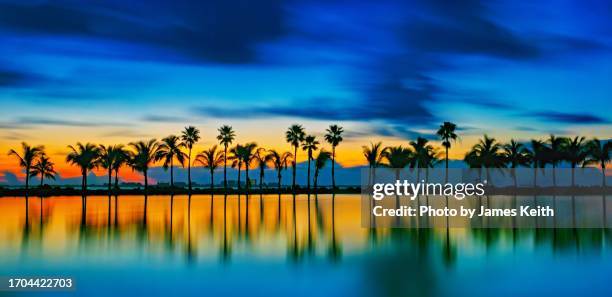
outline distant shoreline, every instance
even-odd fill
[[[560,187],[516,188],[512,187],[498,188],[486,188],[487,195],[557,195],[561,196],[572,195],[612,195],[612,187],[591,186],[593,187]],[[75,196],[82,196],[81,190],[77,188],[50,188],[38,189],[34,188],[29,190],[28,196],[32,197]],[[148,189],[146,194],[151,196],[160,195],[189,195],[188,189],[180,188],[172,188],[166,187],[160,188],[152,186]],[[248,195],[271,194],[293,194],[292,188],[282,188],[280,191],[275,188],[270,188],[261,190],[258,188],[253,188],[248,191]],[[223,188],[207,189],[192,189],[191,195],[222,195],[226,194]],[[26,195],[25,189],[14,189],[0,188],[0,198],[5,197],[17,197]],[[118,190],[113,190],[110,195],[145,195],[144,189],[120,189]],[[361,194],[361,189],[358,185],[336,189],[335,194]],[[106,189],[92,189],[86,191],[86,196],[108,196],[110,192]],[[331,188],[320,188],[316,191],[310,189],[310,194],[333,194]],[[227,195],[247,194],[246,190],[228,189]],[[297,188],[294,194],[308,194],[309,191],[305,188]]]

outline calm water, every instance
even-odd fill
[[[366,229],[361,227],[359,195],[316,196],[297,196],[295,204],[292,196],[267,195],[215,197],[197,195],[192,197],[182,196],[143,196],[88,197],[84,213],[81,197],[29,198],[7,198],[0,198],[0,276],[71,276],[76,278],[78,289],[69,295],[107,296],[111,294],[184,295],[229,295],[270,296],[276,294],[302,296],[402,296],[487,296],[492,295],[525,296],[610,295],[612,289],[609,285],[612,272],[612,235],[603,230],[565,229],[519,230],[479,229],[407,229]],[[0,296],[12,296],[16,293],[0,292]]]

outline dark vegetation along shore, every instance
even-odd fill
[[[70,145],[65,161],[79,169],[82,177],[81,189],[63,188],[46,185],[44,181],[56,179],[55,163],[45,154],[44,146],[33,146],[23,143],[20,151],[10,150],[9,155],[14,157],[29,178],[24,178],[24,187],[19,189],[0,188],[0,196],[42,195],[46,196],[69,195],[180,194],[292,193],[296,194],[313,193],[361,193],[360,187],[337,187],[335,178],[336,148],[343,140],[344,129],[337,125],[331,125],[325,131],[324,140],[331,149],[326,151],[314,135],[308,135],[302,125],[294,124],[286,130],[285,139],[293,151],[282,152],[267,149],[254,142],[234,145],[236,134],[232,127],[226,125],[219,127],[216,139],[220,146],[214,145],[200,152],[193,152],[194,145],[200,141],[200,132],[196,127],[188,126],[178,135],[170,135],[159,141],[155,139],[133,142],[128,145],[98,145],[90,143]],[[513,139],[506,143],[502,143],[486,135],[465,154],[464,161],[469,168],[482,169],[488,180],[491,171],[504,168],[532,168],[534,173],[534,187],[522,187],[492,188],[488,194],[501,193],[513,194],[580,193],[607,193],[609,189],[606,184],[606,166],[610,161],[612,142],[582,137],[559,137],[552,134],[544,140],[534,139],[523,143]],[[454,123],[444,122],[436,132],[442,148],[434,147],[427,139],[420,137],[403,145],[386,147],[380,142],[363,146],[363,155],[372,176],[378,168],[389,168],[398,171],[405,169],[426,171],[443,163],[448,173],[449,153],[453,143],[460,137],[456,134],[457,127]],[[574,187],[574,169],[583,167],[597,167],[603,172],[601,186],[592,188]],[[141,189],[121,189],[119,171],[127,167],[142,174],[144,183]],[[169,173],[170,187],[149,185],[149,169],[159,163]],[[192,187],[191,166],[200,166],[210,171],[209,189]],[[108,181],[106,190],[88,189],[87,176],[95,169],[102,169],[107,172]],[[571,187],[557,187],[555,173],[562,163],[569,164],[572,172]],[[296,178],[296,161],[300,150],[307,155],[307,180],[297,183]],[[552,168],[554,190],[535,186],[541,168]],[[187,167],[187,187],[176,187],[174,181],[174,166]],[[318,181],[321,169],[331,163],[331,187],[319,187]],[[265,168],[273,168],[277,179],[276,188],[263,187]],[[227,166],[237,169],[237,188],[228,186]],[[292,179],[290,187],[282,187],[282,171],[292,168]],[[214,171],[223,170],[223,187],[214,187]],[[38,178],[38,187],[30,187],[30,178]],[[248,174],[258,176],[259,184],[254,184]],[[513,184],[517,185],[516,176]]]

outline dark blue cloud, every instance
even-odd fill
[[[276,0],[248,1],[240,0],[229,1],[184,1],[180,3],[168,2],[143,2],[107,1],[95,3],[87,2],[57,1],[27,3],[18,1],[14,3],[0,2],[0,29],[21,33],[46,35],[73,36],[117,41],[148,45],[155,48],[173,50],[189,59],[202,60],[225,63],[247,63],[257,59],[255,48],[257,44],[282,37],[286,32],[284,23],[282,1]]]
[[[535,117],[544,121],[557,122],[555,123],[578,124],[602,124],[609,123],[609,120],[601,117],[589,114],[579,113],[567,113],[551,111],[543,111],[541,112],[536,112],[528,113],[525,115]]]

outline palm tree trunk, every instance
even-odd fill
[[[192,149],[193,148],[189,147],[188,158],[188,190],[190,194],[192,190],[191,179],[191,157]]]
[[[41,172],[40,183],[40,187],[42,191],[44,180],[44,176]]]
[[[602,175],[602,186],[605,187],[606,187],[606,175],[605,162],[602,161],[601,163]]]
[[[332,146],[332,193],[335,192],[336,185],[335,182],[335,146]]]
[[[249,176],[249,168],[248,163],[247,163],[245,171],[246,185],[245,184],[246,192],[248,193],[250,185]]]
[[[264,174],[264,170],[262,167],[260,170],[259,185],[260,193],[262,192],[263,188],[263,180],[264,176],[265,172]]]
[[[118,190],[119,189],[118,182],[118,170],[119,172],[118,167],[115,171],[115,186],[114,184],[115,190]]]
[[[26,168],[25,185],[25,194],[26,198],[28,196],[29,184],[30,171],[30,167],[28,165]]]
[[[278,186],[279,196],[281,192],[281,178],[282,180],[281,170],[278,170]]]
[[[238,167],[238,186],[237,184],[238,188],[239,193],[241,189],[240,176],[241,178],[241,165],[239,162]]]
[[[211,168],[210,172],[211,176],[211,182],[210,186],[211,194],[213,193],[214,187],[214,169]]]
[[[85,196],[86,187],[87,181],[86,179],[87,173],[84,169],[82,172],[82,195]]]
[[[311,164],[311,157],[309,152],[308,161],[308,165],[307,182],[307,187],[309,193],[310,191],[310,180]]]
[[[224,148],[224,188],[226,194],[227,192],[227,145],[225,145]]]
[[[108,189],[109,195],[111,194],[112,180],[112,169],[109,165],[108,174]]]
[[[148,179],[147,170],[145,170],[143,171],[144,175],[144,182],[145,184],[144,186],[145,196],[148,191]]]
[[[172,190],[174,188],[173,173],[173,161],[171,158],[170,167],[170,171],[171,178],[170,180]]]
[[[315,168],[314,181],[314,190],[315,194],[317,192],[318,184],[318,176],[319,172],[318,167],[316,170]]]
[[[572,166],[571,173],[572,187],[576,186],[575,185],[575,170],[576,164],[573,162],[572,161],[571,168]]]
[[[293,173],[292,190],[295,195],[296,177],[296,171],[297,153],[297,146],[295,146],[294,149],[294,157],[292,169]]]

